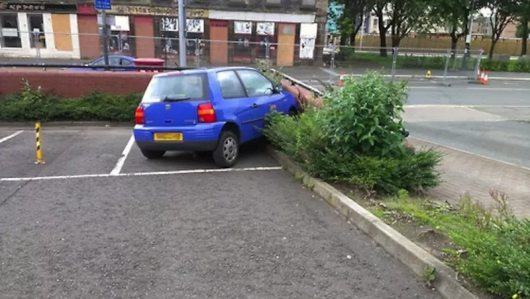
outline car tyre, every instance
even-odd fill
[[[166,151],[155,151],[145,150],[141,150],[142,153],[144,157],[145,157],[148,159],[159,159],[163,157]]]
[[[236,164],[239,154],[239,142],[237,137],[235,133],[227,130],[228,131],[222,131],[221,136],[217,145],[213,153],[213,158],[216,164],[221,167],[225,168],[229,168]]]

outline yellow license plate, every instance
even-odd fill
[[[183,134],[181,133],[154,133],[154,140],[157,141],[182,141],[183,139]]]

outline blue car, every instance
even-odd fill
[[[109,58],[109,66],[135,66],[134,57],[124,55],[116,54],[112,54],[108,56]],[[99,71],[104,71],[104,68],[97,68],[97,66],[104,66],[105,62],[104,57],[100,57],[91,61],[84,65],[88,66],[92,66],[95,68],[69,68],[66,70],[70,70]],[[111,71],[135,71],[134,69],[120,68],[116,68]]]
[[[281,85],[276,85],[257,69],[248,67],[223,67],[221,68],[204,68],[159,74],[152,78],[136,111],[134,133],[135,141],[144,156],[149,159],[160,159],[168,151],[211,152],[216,164],[222,167],[232,167],[237,161],[240,145],[260,137],[265,124],[265,117],[273,108],[281,113],[295,115],[299,110],[298,103],[294,96],[282,89]]]

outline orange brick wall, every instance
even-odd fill
[[[125,95],[131,93],[143,93],[154,73],[126,72],[77,71],[47,70],[0,70],[0,95],[12,94],[17,93],[21,90],[21,79],[26,78],[34,89],[40,85],[44,93],[52,93],[64,97],[79,97],[84,95],[93,91],[98,91],[106,93],[119,94]]]
[[[134,27],[136,39],[136,57],[141,58],[150,58],[155,57],[155,41],[153,37],[154,31],[154,22],[152,17],[148,16],[134,16]]]

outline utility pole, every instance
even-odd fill
[[[105,66],[109,66],[109,54],[108,35],[108,27],[107,20],[106,11],[104,8],[101,12],[103,36],[103,50]]]
[[[186,54],[186,19],[185,4],[185,0],[178,0],[178,19],[179,25],[178,23],[179,29],[179,49],[180,67],[186,67],[187,63]]]
[[[470,9],[468,21],[468,34],[466,35],[465,50],[464,56],[463,59],[463,64],[465,67],[466,58],[471,56],[470,55],[470,45],[472,33],[473,17],[474,8],[475,4],[475,0],[471,0],[471,4]]]
[[[360,51],[362,51],[363,38],[365,29],[365,16],[364,7],[361,13],[361,24],[360,45]]]

